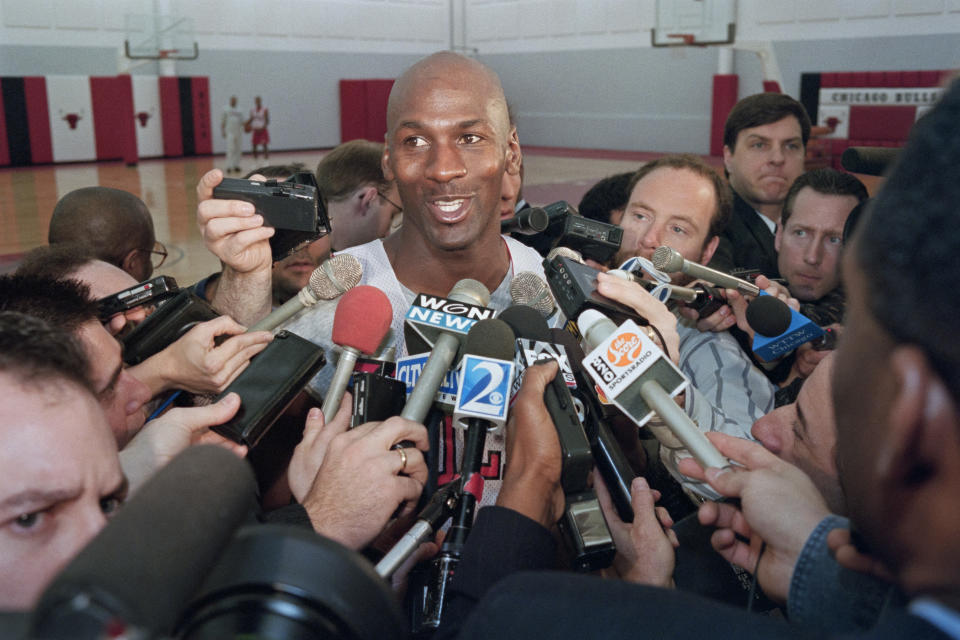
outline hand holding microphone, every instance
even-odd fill
[[[639,426],[644,426],[655,413],[665,422],[671,433],[702,465],[721,468],[730,465],[674,400],[673,396],[685,389],[688,383],[683,375],[645,335],[635,324],[629,321],[619,327],[595,310],[586,310],[577,320],[585,342],[591,350],[583,366],[614,403]],[[669,443],[670,448],[676,448],[675,443]]]
[[[362,285],[349,290],[338,303],[335,313],[332,334],[332,342],[341,347],[342,351],[336,369],[324,400],[322,410],[325,417],[330,420],[336,414],[358,358],[362,354],[371,354],[375,353],[389,330],[392,321],[393,311],[388,298],[382,291],[372,286]]]
[[[323,300],[333,300],[355,286],[362,277],[362,264],[351,254],[342,253],[327,259],[311,274],[308,284],[288,301],[251,327],[247,331],[273,330],[286,322],[303,309],[311,307]]]

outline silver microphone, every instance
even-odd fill
[[[343,253],[330,257],[311,273],[308,284],[289,300],[253,326],[247,331],[272,330],[283,324],[303,309],[311,307],[323,300],[333,300],[358,284],[362,276],[363,269],[357,258],[350,254]]]
[[[674,249],[666,246],[660,246],[655,251],[652,257],[652,262],[657,269],[668,273],[681,272],[694,278],[706,281],[715,286],[737,290],[745,294],[753,296],[759,295],[760,289],[754,284],[747,281],[685,259],[681,254]]]

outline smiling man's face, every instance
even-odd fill
[[[404,224],[416,229],[433,248],[450,251],[465,249],[486,233],[499,233],[499,208],[504,172],[516,173],[519,169],[519,145],[515,130],[510,126],[502,91],[488,73],[467,63],[453,59],[441,59],[421,67],[399,81],[404,83],[392,98],[388,114],[388,133],[383,165],[385,178],[396,181],[404,213]]]

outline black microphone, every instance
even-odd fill
[[[538,207],[530,207],[520,211],[512,217],[501,222],[501,234],[516,233],[524,235],[532,235],[544,232],[550,224],[551,220],[549,213],[545,209]]]
[[[844,169],[851,172],[874,176],[883,176],[896,161],[902,149],[898,148],[858,146],[845,149],[841,157],[841,164]]]
[[[412,555],[421,544],[429,539],[434,533],[453,513],[459,505],[462,485],[459,478],[448,483],[436,491],[427,504],[419,514],[415,523],[387,553],[375,567],[376,572],[385,579],[391,577],[404,561]]]
[[[593,384],[582,365],[585,355],[575,336],[570,332],[560,329],[551,329],[551,341],[565,349],[577,386],[571,389],[571,394],[580,405],[582,413],[581,421],[590,444],[596,466],[602,475],[620,519],[625,522],[632,522],[634,517],[630,492],[632,481],[637,475],[604,417],[604,412],[594,390]]]
[[[561,482],[566,500],[564,514],[559,523],[562,534],[571,551],[573,568],[588,571],[609,566],[615,554],[615,546],[594,489],[588,483],[589,474],[597,460],[584,421],[587,412],[583,402],[577,400],[569,387],[575,385],[570,359],[563,345],[553,343],[553,334],[542,317],[531,308],[516,305],[505,310],[500,317],[511,324],[517,337],[518,353],[518,368],[525,370],[543,360],[554,359],[559,363],[558,373],[545,387],[543,397],[544,403],[554,425],[561,448],[562,463]],[[626,500],[629,506],[629,487]]]
[[[441,622],[448,587],[456,572],[468,536],[472,526],[476,504],[482,496],[483,479],[480,473],[487,432],[503,425],[506,419],[513,373],[514,335],[507,323],[497,319],[485,319],[477,322],[469,331],[464,346],[459,393],[454,413],[454,425],[460,426],[466,425],[467,432],[464,438],[464,450],[461,468],[459,504],[452,524],[438,555],[433,561],[425,600],[422,627],[435,629]]]
[[[757,356],[767,362],[774,361],[792,351],[804,343],[824,336],[824,331],[812,321],[801,314],[790,309],[782,300],[769,295],[761,295],[750,302],[746,311],[747,322],[755,332],[752,349]]]
[[[256,485],[250,465],[222,447],[206,445],[189,448],[156,474],[56,578],[44,592],[34,612],[30,637],[76,639],[107,637],[120,626],[163,636],[170,634],[188,600],[197,591],[239,525],[253,514]]]

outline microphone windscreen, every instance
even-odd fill
[[[317,298],[325,300],[332,300],[358,284],[362,276],[363,269],[357,258],[350,254],[342,253],[331,257],[322,263],[311,275],[307,286]]]
[[[515,347],[515,336],[509,325],[501,320],[495,318],[480,320],[471,327],[466,337],[463,349],[464,353],[482,357],[511,361],[514,359]]]
[[[332,335],[333,344],[351,347],[364,354],[372,354],[377,351],[391,325],[393,310],[388,298],[381,290],[369,285],[360,285],[352,288],[344,294],[338,303],[335,311]]]
[[[550,342],[550,333],[548,325],[542,316],[532,307],[521,304],[515,304],[499,314],[497,318],[509,325],[516,337],[546,342]]]
[[[660,271],[667,273],[675,273],[681,271],[683,267],[684,259],[682,255],[673,248],[666,246],[660,246],[655,250],[651,260],[655,268]]]
[[[490,293],[488,288],[482,283],[473,279],[466,278],[457,282],[450,291],[447,298],[458,301],[483,307],[488,305],[490,298]]]
[[[105,612],[129,625],[148,630],[159,636],[169,635],[185,605],[198,589],[240,524],[253,514],[257,487],[250,465],[226,449],[211,444],[189,447],[148,481],[135,496],[54,580],[44,593],[34,613],[35,637],[81,637],[70,633],[70,628],[89,625],[92,617]]]
[[[526,305],[535,309],[545,317],[549,317],[555,309],[555,301],[546,282],[534,272],[525,271],[519,273],[511,280],[509,288],[512,302],[518,305]]]
[[[575,250],[564,246],[559,246],[552,249],[547,255],[544,262],[550,262],[556,257],[564,257],[572,260],[578,263],[583,263],[583,259],[581,254]]]
[[[792,322],[792,315],[788,306],[781,300],[769,295],[761,295],[748,304],[746,312],[746,319],[751,328],[759,334],[768,337],[778,336],[786,332]]]

